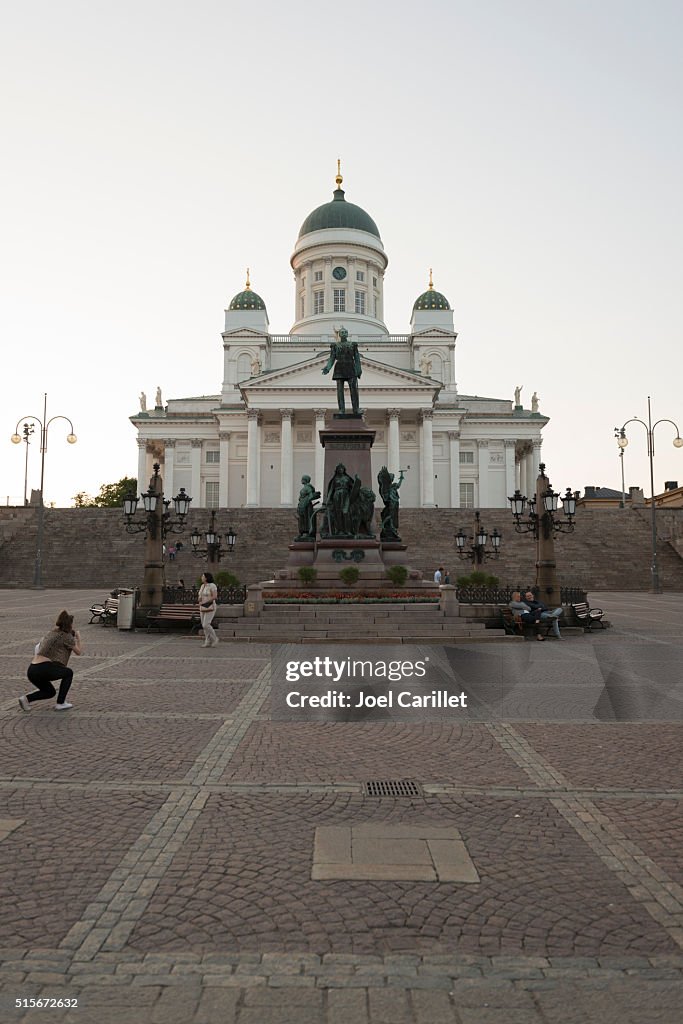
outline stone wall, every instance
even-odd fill
[[[105,591],[117,585],[136,585],[141,582],[144,558],[144,535],[129,536],[123,528],[121,510],[95,509],[46,509],[43,560],[44,586],[93,586]],[[647,590],[650,585],[650,520],[646,509],[580,510],[575,533],[557,538],[556,553],[561,583],[593,590]],[[285,565],[289,544],[297,531],[294,511],[275,509],[239,510],[217,514],[217,527],[222,534],[232,525],[238,534],[236,552],[222,559],[220,567],[234,572],[245,583],[271,578],[272,571]],[[464,510],[410,510],[401,511],[400,529],[403,540],[409,545],[408,563],[431,577],[438,564],[449,567],[453,578],[469,570],[469,564],[458,561],[452,536],[461,527],[471,533],[474,514]],[[0,587],[23,587],[32,584],[35,548],[37,509],[20,507],[0,509]],[[531,536],[515,534],[509,511],[499,509],[481,511],[482,522],[490,532],[496,526],[503,536],[500,560],[487,562],[486,569],[499,577],[501,584],[528,584],[534,579],[535,545]],[[683,560],[673,547],[683,536],[683,509],[658,512],[660,576],[665,589],[683,591]],[[204,531],[208,524],[208,513],[198,510],[190,514],[188,527],[181,537],[185,548],[174,562],[167,562],[167,581],[174,584],[180,576],[188,583],[197,578],[206,564],[191,555],[189,534],[195,526]]]

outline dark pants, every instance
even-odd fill
[[[27,698],[29,703],[40,700],[50,699],[56,692],[52,682],[58,679],[61,680],[57,699],[57,703],[64,704],[73,679],[73,670],[58,662],[43,662],[36,664],[30,664],[27,673],[28,680],[37,688],[37,692],[28,693]]]

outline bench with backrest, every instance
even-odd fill
[[[573,613],[578,623],[583,626],[584,630],[591,631],[594,625],[599,625],[602,629],[606,628],[602,620],[604,613],[602,609],[595,608],[591,608],[587,602],[579,602],[571,605]]]
[[[106,598],[104,602],[99,604],[95,604],[89,608],[91,616],[89,624],[98,623],[106,626],[116,622],[118,610],[118,598],[111,596]]]
[[[162,604],[158,611],[149,611],[147,617],[147,632],[154,628],[160,629],[178,624],[190,624],[192,633],[197,632],[201,625],[197,604]],[[214,628],[217,628],[217,623],[213,622]]]
[[[523,636],[527,633],[531,633],[535,635],[540,631],[541,635],[548,636],[552,631],[553,619],[547,619],[541,620],[538,624],[523,622],[517,613],[507,607],[503,607],[501,610],[503,625],[506,635],[512,635]]]

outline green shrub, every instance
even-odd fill
[[[311,566],[301,566],[298,570],[297,574],[301,583],[304,584],[308,584],[314,582],[317,577],[317,570]]]
[[[214,577],[214,581],[218,587],[235,587],[239,586],[239,580],[232,572],[225,570],[216,572]]]
[[[340,571],[339,575],[342,582],[348,586],[350,586],[357,582],[360,576],[360,570],[355,566],[347,566]]]
[[[491,575],[479,570],[475,570],[468,575],[458,577],[456,581],[456,585],[461,588],[472,587],[485,587],[494,588],[499,585],[499,581],[498,577]]]
[[[408,570],[405,566],[399,565],[393,565],[387,569],[387,576],[394,585],[399,586],[403,586],[408,578]]]

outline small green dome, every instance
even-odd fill
[[[432,288],[420,295],[414,304],[413,310],[450,310],[451,308],[447,298],[441,293]]]
[[[256,293],[249,289],[241,292],[234,296],[229,305],[229,310],[266,310],[265,304],[262,298]]]
[[[373,219],[360,207],[346,201],[344,192],[339,186],[334,192],[332,201],[318,207],[307,216],[302,225],[299,232],[299,238],[311,232],[332,228],[353,229],[363,231],[373,235],[381,240],[380,234],[377,226]]]
[[[249,269],[247,269],[246,288],[234,296],[229,305],[229,310],[261,310],[266,311],[266,307],[262,298],[251,289],[249,274]]]
[[[421,294],[414,303],[413,310],[451,310],[450,304],[445,296],[441,293],[435,290],[433,284],[432,270],[430,267],[428,290]]]

